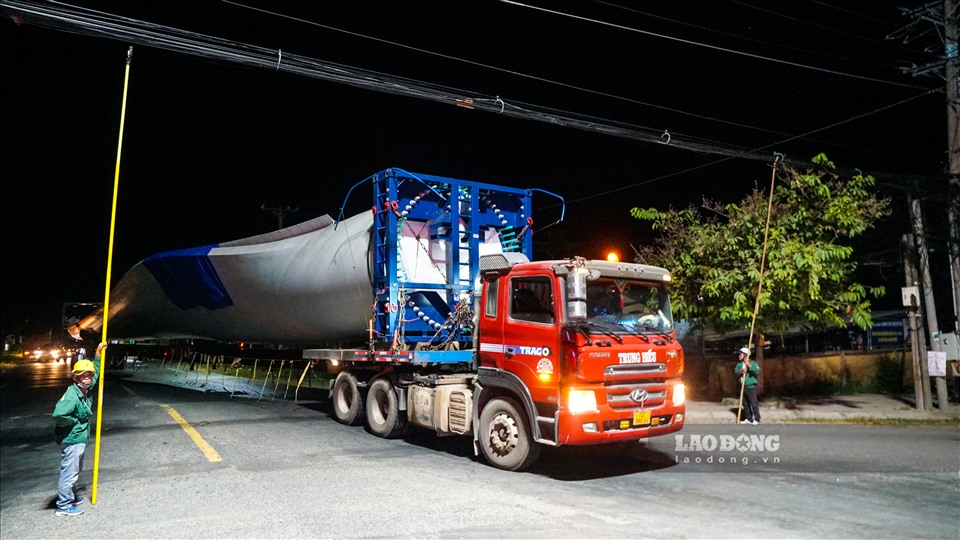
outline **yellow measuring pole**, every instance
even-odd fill
[[[769,196],[768,203],[761,260],[759,270],[758,287],[748,340],[747,348],[748,352],[746,356],[745,361],[749,360],[755,328],[755,322],[759,311],[763,282],[763,278],[767,248],[769,228],[772,211],[772,205],[774,196],[775,182],[778,163],[783,159],[783,155],[775,152],[772,168],[771,185]],[[743,397],[745,389],[746,372],[744,372],[741,379],[741,387],[736,422],[739,426],[742,413]],[[762,341],[758,346],[763,347]]]
[[[127,53],[119,133],[113,195],[112,201],[106,276],[102,323],[102,342],[107,343],[110,287],[111,281],[112,257],[116,219],[116,211],[118,195],[120,164],[129,75],[132,57],[133,47],[129,46]],[[97,504],[98,477],[101,443],[101,432],[104,390],[106,347],[101,351],[100,364],[100,376],[98,386],[98,400],[95,439],[95,445],[91,499],[91,504]]]

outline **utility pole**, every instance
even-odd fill
[[[949,201],[948,206],[949,236],[948,256],[950,260],[952,291],[953,289],[954,325],[954,332],[960,336],[960,178],[954,174],[949,181]]]
[[[943,14],[936,13],[936,1],[903,12],[916,21],[925,20],[937,27],[943,26],[944,46],[944,57],[930,64],[903,69],[905,73],[911,73],[915,76],[936,74],[943,65],[947,111],[947,175],[948,217],[950,224],[950,246],[949,251],[955,320],[960,319],[957,311],[960,301],[957,297],[960,278],[960,264],[958,260],[957,223],[960,212],[957,207],[958,198],[953,195],[960,187],[960,117],[960,103],[958,99],[958,36],[957,17],[960,0],[943,0]],[[910,198],[909,202],[913,232],[919,256],[920,282],[926,315],[927,329],[930,333],[931,347],[934,351],[942,352],[942,347],[929,270],[929,255],[924,237],[919,201]],[[935,377],[940,410],[946,410],[948,405],[945,377]],[[929,377],[929,371],[923,375],[926,381]]]
[[[926,341],[919,322],[920,314],[919,310],[920,300],[916,269],[913,260],[913,254],[915,253],[913,236],[906,233],[903,237],[903,260],[906,286],[904,292],[903,302],[908,314],[908,323],[910,328],[912,367],[915,395],[915,407],[919,410],[932,410],[932,404],[930,384],[925,361]]]
[[[945,68],[947,111],[948,160],[948,169],[951,182],[957,182],[960,175],[960,135],[958,131],[960,127],[960,102],[958,102],[958,86],[960,82],[958,75],[960,60],[958,56],[958,31],[957,18],[960,7],[958,0],[944,0]]]
[[[278,223],[277,228],[279,230],[283,228],[283,219],[286,214],[300,212],[299,208],[289,207],[291,206],[282,205],[275,207],[267,207],[264,203],[261,207],[261,211],[269,211],[275,215]]]
[[[929,265],[929,255],[925,239],[920,205],[918,200],[908,196],[913,225],[914,238],[918,255],[919,271],[920,282],[923,296],[927,327],[929,334],[931,348],[939,353],[942,349]],[[945,376],[936,376],[935,380],[939,406],[940,410],[948,410],[948,396]],[[929,371],[929,362],[927,362],[927,368]],[[924,375],[929,376],[928,370]],[[926,351],[923,352],[926,357]]]
[[[960,334],[957,322],[960,318],[960,299],[958,299],[958,286],[960,286],[960,263],[958,259],[960,236],[957,231],[960,199],[958,195],[960,188],[960,128],[960,78],[958,78],[960,59],[958,55],[958,31],[957,18],[960,7],[958,0],[944,0],[944,17],[945,75],[947,110],[948,174],[948,202],[949,242],[948,255],[950,259],[951,277],[954,305],[954,333]],[[940,410],[947,410],[947,390],[945,377],[937,377],[936,381]],[[936,350],[942,351],[942,343],[938,338]]]
[[[960,335],[960,131],[960,92],[957,87],[960,83],[960,57],[958,57],[958,33],[957,16],[960,3],[956,0],[944,0],[945,75],[946,83],[948,154],[948,187],[949,249],[954,309],[954,331]]]

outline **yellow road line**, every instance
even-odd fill
[[[210,444],[206,442],[196,429],[192,426],[173,408],[166,404],[160,404],[161,407],[165,408],[174,421],[177,422],[199,448],[210,462],[219,462],[223,459]]]

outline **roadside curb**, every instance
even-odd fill
[[[844,396],[823,396],[799,398],[786,398],[776,401],[761,402],[760,412],[763,423],[780,424],[807,424],[811,423],[900,425],[909,424],[951,425],[960,423],[960,405],[951,403],[947,411],[919,411],[904,399],[892,396],[873,394],[861,394]],[[693,424],[736,423],[738,400],[733,398],[725,398],[719,402],[688,401],[686,423]]]
[[[791,398],[761,402],[761,421],[766,424],[811,424],[942,425],[960,425],[960,405],[952,404],[949,411],[919,411],[903,400],[894,397],[872,394]],[[288,391],[285,380],[276,386],[274,381],[264,385],[262,380],[252,382],[247,378],[216,373],[206,377],[195,372],[177,371],[171,368],[151,367],[137,371],[124,373],[123,379],[142,383],[161,384],[207,393],[226,393],[235,398],[281,400],[293,401],[295,380]],[[692,425],[717,424],[736,424],[737,399],[725,398],[719,402],[687,401],[685,423]],[[299,398],[316,399],[316,390],[326,394],[327,389],[303,386]]]

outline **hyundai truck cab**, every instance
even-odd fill
[[[520,253],[482,257],[481,270],[485,275],[479,325],[479,370],[477,383],[490,395],[500,392],[509,398],[528,401],[514,404],[530,412],[526,421],[536,442],[554,445],[580,445],[633,440],[678,431],[684,421],[683,350],[677,342],[669,298],[669,273],[664,269],[647,265],[579,259],[530,262]],[[513,470],[513,460],[536,459],[537,448],[530,444],[531,456],[514,455],[510,463],[497,463],[519,448],[523,425],[513,428],[509,418],[498,424],[481,422],[476,438],[486,458],[496,465]]]

